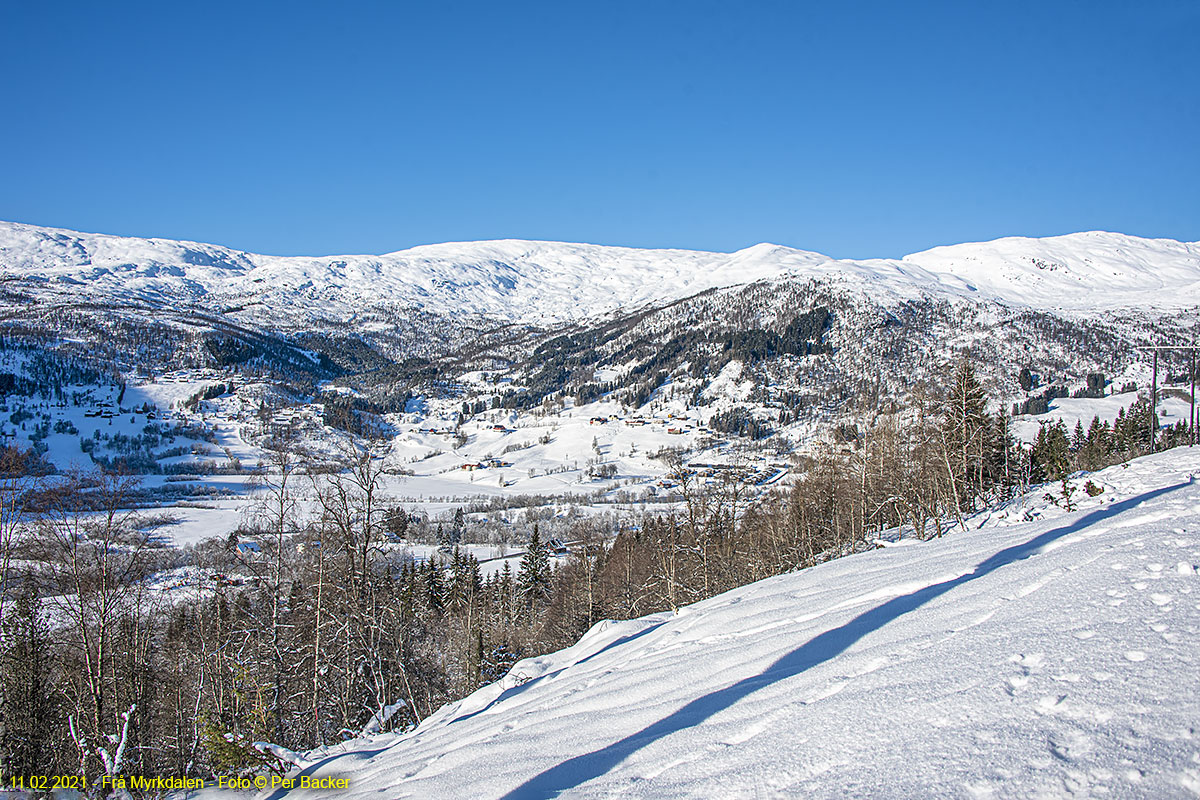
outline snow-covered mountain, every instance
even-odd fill
[[[214,309],[257,305],[270,309],[311,309],[322,316],[350,318],[365,308],[384,306],[419,309],[438,314],[470,314],[537,324],[577,319],[687,296],[713,287],[739,284],[830,261],[819,254],[761,245],[731,254],[676,250],[654,250],[515,240],[427,245],[380,256],[281,257],[257,255],[208,244],[90,234],[0,222],[0,280],[42,280],[72,293],[107,299],[136,298],[143,301],[193,305]]]
[[[1186,243],[1168,239],[1148,239],[1107,232],[1087,232],[1037,239],[1012,236],[989,242],[940,247],[905,257],[902,261],[939,275],[951,274],[968,283],[973,289],[1011,304],[1051,310],[1058,309],[1077,310],[1123,308],[1176,310],[1200,303],[1200,243]]]
[[[577,645],[516,664],[506,678],[438,711],[410,733],[350,742],[311,753],[299,776],[336,775],[350,779],[346,797],[600,798],[729,797],[1193,797],[1200,793],[1200,489],[1200,451],[1180,448],[1088,476],[1104,493],[1085,499],[1072,514],[1030,496],[970,521],[974,529],[929,542],[906,541],[737,589],[681,610],[630,621],[598,623]],[[277,790],[261,797],[305,797],[308,792]]]
[[[0,281],[63,297],[111,302],[138,301],[232,313],[243,319],[353,320],[366,309],[416,309],[435,314],[466,314],[531,324],[552,324],[669,302],[709,289],[775,278],[817,278],[897,297],[937,295],[1084,313],[1108,308],[1174,310],[1200,304],[1200,244],[1096,232],[1037,239],[1017,238],[936,248],[899,259],[838,260],[812,252],[762,243],[733,253],[629,248],[515,240],[428,245],[379,256],[278,257],[252,254],[211,244],[90,234],[14,223],[0,223]]]

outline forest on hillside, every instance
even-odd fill
[[[286,770],[295,752],[379,731],[408,729],[441,706],[505,675],[520,659],[571,645],[596,622],[668,611],[747,583],[869,548],[885,531],[923,538],[941,536],[963,516],[1039,484],[1065,509],[1097,487],[1069,476],[1183,442],[1189,431],[1172,427],[1152,443],[1149,402],[1139,400],[1111,425],[1096,419],[1088,429],[1045,425],[1031,449],[1017,445],[1004,413],[993,414],[971,363],[964,359],[943,383],[915,396],[911,404],[841,430],[835,442],[807,458],[792,488],[755,497],[733,469],[715,486],[703,486],[681,462],[674,464],[680,502],[671,514],[573,519],[562,538],[572,541],[571,555],[552,568],[550,535],[532,520],[518,570],[484,574],[474,556],[455,546],[471,523],[460,513],[440,536],[442,554],[422,560],[390,544],[411,531],[412,517],[381,489],[382,465],[366,445],[337,465],[312,459],[298,440],[274,440],[269,467],[253,477],[260,492],[248,528],[183,550],[158,546],[154,509],[137,509],[138,478],[118,471],[49,475],[35,456],[9,447],[0,462],[0,767],[5,775],[83,775],[90,781],[117,774],[209,777]]]

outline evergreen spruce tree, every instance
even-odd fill
[[[509,562],[505,560],[496,582],[496,603],[501,622],[506,625],[513,624],[515,615],[514,601],[515,587],[515,580]]]
[[[1039,482],[1062,479],[1069,471],[1071,466],[1070,449],[1065,424],[1060,419],[1051,425],[1042,424],[1033,448],[1033,480]]]
[[[478,560],[469,552],[455,546],[451,561],[451,576],[448,605],[453,609],[460,610],[465,608],[475,602],[481,591],[483,585]]]
[[[465,530],[465,516],[462,507],[458,507],[455,512],[451,529],[448,535],[449,543],[456,546],[462,541]]]
[[[551,591],[551,570],[549,560],[549,548],[540,538],[538,527],[535,523],[525,554],[522,558],[516,580],[517,593],[526,611],[530,611],[537,606],[548,601]]]
[[[1100,419],[1099,415],[1095,415],[1088,428],[1082,449],[1077,455],[1080,467],[1086,470],[1094,470],[1102,468],[1108,464],[1111,451],[1110,433],[1108,423]]]
[[[984,454],[988,420],[985,394],[975,375],[970,359],[964,357],[956,369],[941,410],[943,419],[942,434],[949,469],[959,507],[965,509],[972,505],[975,499],[984,490]]]
[[[433,555],[425,563],[423,578],[425,594],[425,604],[428,609],[434,612],[440,612],[446,604],[446,589],[441,562]]]
[[[1019,448],[1012,430],[1010,418],[1001,409],[995,416],[989,418],[985,441],[985,478],[988,486],[1000,486],[1006,489],[1018,483],[1020,472],[1017,466],[1020,460]]]

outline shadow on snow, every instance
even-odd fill
[[[665,718],[601,749],[574,757],[547,769],[504,795],[501,800],[532,800],[552,797],[604,774],[633,753],[673,733],[696,725],[762,688],[796,675],[832,659],[867,635],[953,589],[1009,564],[1028,558],[1053,541],[1085,529],[1105,519],[1193,483],[1193,478],[1187,482],[1151,491],[1088,513],[1066,526],[1052,529],[1026,542],[1005,548],[979,563],[971,572],[892,599],[861,614],[840,626],[820,634],[777,660],[761,673],[744,679],[725,688],[693,700]]]
[[[564,671],[568,667],[563,667],[553,671],[529,680],[519,685],[508,688],[480,709],[454,718],[449,724],[460,722],[484,713],[496,705],[512,698],[541,682],[548,681]],[[592,654],[573,663],[568,666],[575,666],[586,662],[617,646],[627,644],[655,630],[665,624],[667,619],[648,626],[634,633],[618,638]]]

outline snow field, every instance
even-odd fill
[[[596,625],[575,647],[518,663],[504,680],[442,709],[409,734],[381,736],[312,754],[305,774],[343,774],[352,778],[348,796],[524,798],[563,797],[1194,797],[1200,790],[1200,527],[1200,450],[1175,449],[1094,475],[1107,491],[1073,514],[1047,505],[1044,518],[1032,523],[976,518],[981,527],[925,543],[906,542],[747,586],[670,614]]]
[[[1102,398],[1058,398],[1051,401],[1048,413],[1040,415],[1027,415],[1013,418],[1013,432],[1022,441],[1033,443],[1042,424],[1062,420],[1067,429],[1068,437],[1072,434],[1077,423],[1082,424],[1085,433],[1096,416],[1112,424],[1121,409],[1127,410],[1138,400],[1138,391],[1106,395]],[[1189,420],[1190,403],[1174,395],[1164,396],[1160,393],[1166,388],[1188,391],[1188,386],[1164,387],[1160,382],[1159,388],[1160,394],[1157,406],[1161,426],[1165,428]],[[1140,393],[1146,395],[1147,389]]]
[[[210,244],[113,236],[3,222],[0,226],[0,275],[37,284],[39,292],[116,301],[136,300],[206,306],[211,310],[233,309],[243,320],[261,315],[278,320],[294,312],[351,321],[374,309],[416,308],[437,313],[461,313],[464,308],[492,318],[540,324],[577,320],[684,298],[704,290],[784,277],[830,279],[848,287],[903,299],[929,294],[954,299],[984,299],[1043,309],[1049,297],[1061,309],[1086,315],[1105,308],[1181,309],[1197,304],[1200,244],[1095,231],[1038,239],[1015,237],[935,248],[896,259],[837,260],[817,253],[763,243],[731,253],[678,250],[650,250],[582,244],[513,240],[433,244],[377,256],[280,257],[250,254]]]

